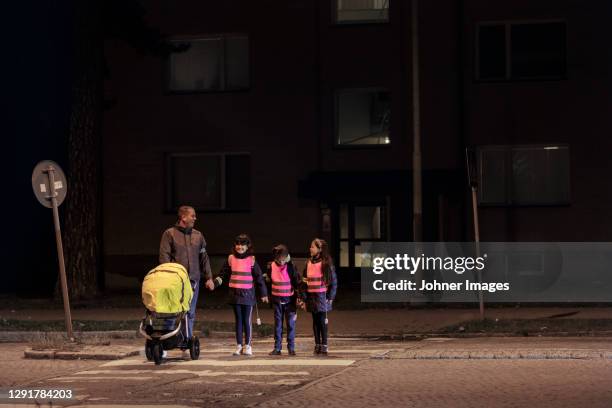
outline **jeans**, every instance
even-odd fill
[[[295,327],[296,309],[289,303],[283,304],[277,303],[273,303],[274,311],[275,335],[275,350],[282,350],[283,321],[286,320],[287,334],[287,343],[288,349],[293,350],[295,347]]]
[[[327,345],[328,335],[328,330],[327,325],[325,322],[326,312],[312,312],[313,324],[313,329],[315,340],[315,344],[320,345]]]
[[[236,342],[239,346],[243,344],[243,332],[245,336],[245,345],[251,345],[252,335],[252,314],[253,306],[247,305],[234,304],[233,306],[235,318],[235,322]]]
[[[193,337],[193,330],[195,319],[197,303],[198,298],[199,294],[199,282],[190,281],[193,291],[193,297],[191,302],[189,311],[187,312],[188,322],[188,327],[187,338]]]

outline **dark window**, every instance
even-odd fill
[[[547,23],[545,24],[512,24],[511,29],[511,66],[513,78],[564,77],[566,73],[566,54],[565,23]]]
[[[478,153],[479,204],[498,205],[557,205],[570,204],[569,146],[564,145],[553,146],[503,146],[479,147]]]
[[[177,153],[168,155],[167,162],[167,211],[174,211],[181,205],[190,205],[199,210],[213,210],[244,211],[250,209],[250,156],[246,154],[209,154],[187,153]]]
[[[566,77],[566,22],[534,22],[532,23],[484,23],[479,25],[476,46],[476,78],[483,81],[494,80],[549,79],[561,79]]]
[[[185,51],[172,53],[169,58],[168,67],[168,90],[175,92],[196,92],[241,90],[249,88],[249,47],[248,36],[218,36],[217,37],[188,40],[172,40],[173,43],[190,45]]]
[[[386,145],[391,143],[390,134],[391,108],[389,91],[382,89],[349,89],[336,92],[336,144],[349,146],[364,145]]]
[[[479,52],[478,64],[480,79],[505,79],[506,75],[506,64],[505,27],[502,25],[492,25],[490,26],[481,26],[479,31],[478,44],[478,54]]]

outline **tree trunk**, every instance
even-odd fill
[[[95,295],[97,291],[97,278],[100,273],[101,243],[101,142],[101,129],[103,110],[103,38],[101,22],[101,4],[99,0],[73,0],[74,26],[72,105],[68,143],[68,193],[65,204],[65,218],[63,237],[66,256],[67,278],[70,298],[76,300],[84,299]]]

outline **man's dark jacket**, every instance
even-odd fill
[[[191,281],[198,283],[203,273],[204,280],[212,279],[211,269],[208,255],[206,251],[206,242],[201,232],[191,228],[186,229],[176,225],[164,231],[160,242],[159,259],[160,263],[174,262],[182,265],[187,269]]]

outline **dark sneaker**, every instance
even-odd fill
[[[328,346],[326,345],[322,345],[320,349],[320,354],[324,355],[328,355]]]
[[[313,354],[318,355],[316,354],[320,354],[321,350],[321,346],[317,344],[318,345],[315,345],[314,349]]]
[[[269,355],[274,356],[281,355],[281,350],[276,349],[272,350],[269,354]]]
[[[296,353],[294,349],[289,349],[288,352],[289,355],[292,356],[296,356]]]

